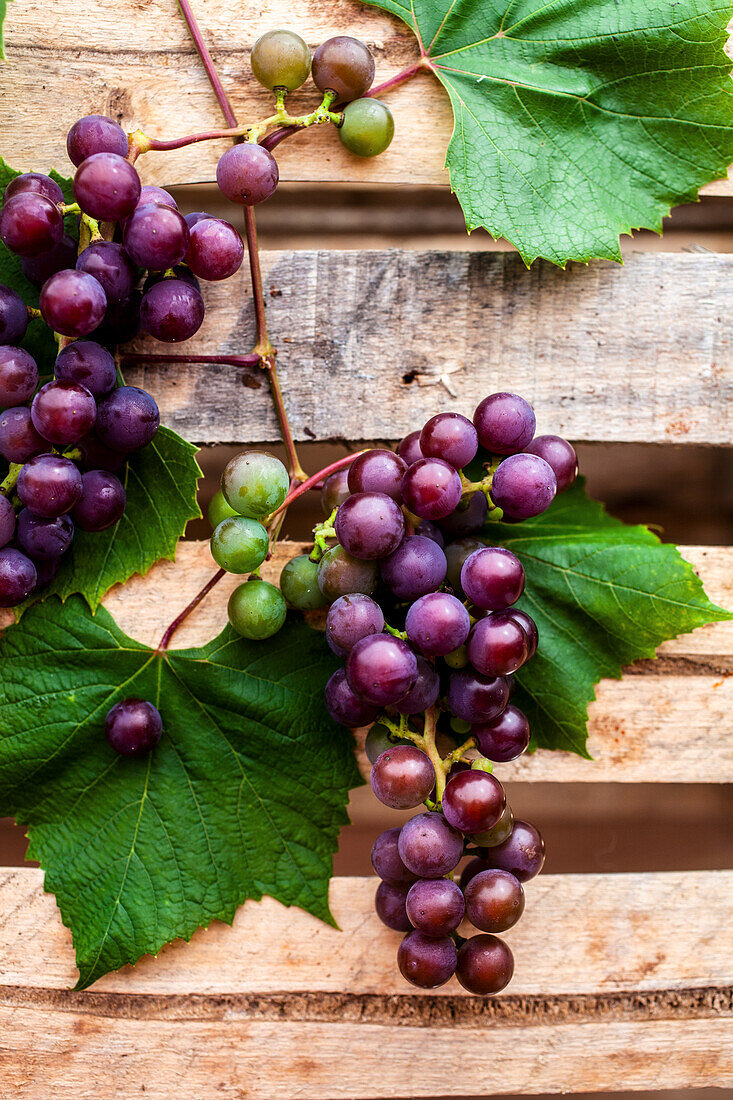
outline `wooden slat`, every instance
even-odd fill
[[[48,36],[48,7],[40,0],[28,0],[9,6],[6,22],[6,86],[2,128],[4,151],[19,168],[40,170],[50,165],[62,170],[67,163],[64,144],[66,130],[79,116],[92,111],[113,114],[128,128],[142,126],[151,136],[169,138],[218,126],[221,115],[173,0],[149,0],[119,9],[94,0],[84,4],[84,35],[78,33],[78,8],[69,0],[54,4],[54,36]],[[368,42],[377,56],[377,83],[389,78],[419,57],[415,38],[402,22],[377,9],[345,0],[324,6],[315,0],[301,0],[296,9],[288,0],[270,0],[265,6],[249,0],[199,0],[195,10],[239,119],[254,120],[270,113],[269,99],[251,75],[248,48],[263,31],[285,24],[302,34],[313,46],[338,32],[354,35]],[[453,125],[448,97],[434,77],[422,74],[388,98],[396,118],[396,136],[388,152],[371,161],[346,155],[334,133],[326,131],[282,144],[277,151],[281,172],[285,179],[357,181],[446,185],[444,158]],[[212,181],[216,162],[227,144],[211,142],[145,158],[145,181],[160,183]],[[293,110],[300,111],[316,101],[312,91],[293,96]],[[733,194],[733,183],[724,179],[704,189],[711,194]],[[48,102],[55,103],[55,111],[48,115]],[[46,117],[50,125],[38,125]]]
[[[320,251],[264,254],[263,266],[270,332],[280,351],[280,376],[294,435],[299,439],[393,439],[417,427],[438,410],[455,409],[469,414],[483,395],[504,388],[521,393],[536,405],[539,429],[579,440],[733,444],[733,377],[731,373],[730,317],[733,313],[733,254],[634,254],[623,267],[605,264],[565,271],[539,263],[528,272],[517,256],[505,253]],[[165,422],[189,438],[205,442],[265,441],[280,438],[265,379],[255,370],[178,364],[126,371],[131,380],[151,390],[161,406]],[[176,353],[245,353],[255,339],[245,270],[233,280],[206,287],[207,316],[200,332]],[[142,339],[136,350],[171,350],[155,341]]]

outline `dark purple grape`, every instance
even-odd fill
[[[514,973],[514,959],[511,951],[504,941],[493,935],[482,933],[467,940],[461,947],[458,953],[456,975],[459,981],[469,992],[480,995],[492,995],[498,993],[508,985]]]
[[[449,583],[457,592],[461,592],[460,576],[463,565],[468,556],[485,545],[480,539],[472,536],[466,536],[449,543],[445,549],[447,564],[447,579]]]
[[[189,243],[190,233],[184,218],[177,210],[169,206],[156,203],[147,203],[136,208],[126,223],[123,235],[124,249],[133,261],[143,267],[156,271],[164,271],[181,262],[185,258]]]
[[[514,705],[508,705],[502,714],[491,722],[474,726],[471,732],[476,737],[479,750],[482,755],[495,762],[506,762],[514,760],[527,750],[530,739],[530,729],[528,720],[522,711]]]
[[[170,207],[175,210],[178,210],[177,203],[171,194],[166,190],[155,185],[144,185],[141,189],[140,198],[137,205],[141,206],[151,202]],[[187,224],[190,224],[186,218]]]
[[[184,215],[187,224],[190,230],[197,224],[202,221],[210,219],[213,216],[208,213],[201,211],[196,211]]]
[[[506,802],[504,790],[500,782],[492,775],[480,770],[469,769],[456,775],[447,782],[442,801],[443,814],[450,825],[464,834],[470,835],[492,828],[502,815]]]
[[[87,157],[102,152],[114,153],[125,158],[128,153],[128,138],[122,127],[106,116],[94,114],[82,118],[73,124],[67,135],[67,150],[69,158],[75,166],[79,166]]]
[[[92,532],[102,531],[117,522],[124,512],[126,504],[126,493],[122,484],[114,474],[103,470],[93,470],[83,474],[81,498],[72,511],[72,517],[76,526],[85,531]]]
[[[408,887],[387,883],[383,881],[379,884],[375,897],[375,909],[382,923],[391,929],[397,931],[409,931],[412,926],[406,912],[406,902]]]
[[[524,630],[528,640],[528,653],[527,660],[531,659],[536,653],[539,641],[539,633],[535,621],[527,613],[520,609],[512,608],[509,612],[510,615]]]
[[[408,467],[402,482],[403,502],[413,514],[423,519],[438,520],[448,516],[455,508],[460,500],[462,490],[460,478],[456,470],[441,459],[421,459]]]
[[[0,492],[0,548],[6,546],[13,536],[16,524],[15,511],[8,497]]]
[[[442,548],[444,548],[445,542],[443,534],[438,526],[429,520],[422,520],[414,531],[416,535],[428,538],[437,543]]]
[[[98,220],[117,221],[129,215],[134,211],[140,197],[141,185],[137,170],[121,155],[106,151],[93,154],[85,158],[77,169],[73,183],[74,197],[84,213]]]
[[[401,510],[394,500],[385,494],[364,492],[350,495],[339,508],[335,520],[335,532],[340,544],[354,557],[364,560],[371,560],[384,557],[396,549],[404,535],[404,518]]]
[[[143,329],[162,342],[171,343],[180,342],[188,339],[197,332],[203,322],[205,312],[203,298],[197,289],[178,278],[166,278],[153,286],[143,295],[140,311],[140,317]]]
[[[95,331],[95,338],[97,342],[112,346],[127,342],[139,334],[141,326],[140,313],[142,294],[138,291],[134,291],[130,299],[119,303],[109,303],[102,323]]]
[[[198,223],[190,232],[190,239],[186,257],[186,262],[194,274],[203,279],[210,281],[218,281],[231,277],[241,266],[244,254],[244,244],[239,234],[231,224],[222,220],[209,218]]]
[[[44,284],[40,297],[40,308],[43,318],[50,327],[63,335],[74,337],[82,337],[94,330],[103,320],[107,306],[106,298],[101,284],[92,276],[72,269],[66,269],[55,274]]]
[[[16,345],[23,339],[28,325],[29,317],[27,307],[18,293],[8,287],[0,285],[0,342],[6,345]]]
[[[22,505],[38,516],[54,518],[71,511],[82,495],[82,476],[72,461],[60,455],[46,453],[31,458],[22,466],[17,483],[17,492]]]
[[[51,276],[62,270],[74,267],[77,257],[77,242],[68,234],[63,234],[60,242],[48,251],[32,257],[27,256],[21,257],[21,268],[27,279],[37,287],[41,288]]]
[[[348,727],[358,727],[373,722],[379,712],[379,707],[373,705],[356,694],[348,684],[344,669],[338,669],[331,677],[325,686],[325,702],[330,715],[335,722]]]
[[[478,449],[478,439],[475,427],[466,417],[456,413],[440,413],[430,419],[422,429],[419,441],[422,454],[426,457],[442,459],[458,470],[469,464],[475,456]]]
[[[397,453],[404,461],[408,467],[425,457],[420,447],[420,431],[413,431],[402,439],[397,448]]]
[[[347,498],[350,492],[348,485],[348,469],[341,469],[330,475],[326,480],[321,491],[321,506],[325,516],[330,516],[333,510],[341,505]]]
[[[505,676],[516,671],[527,661],[528,649],[528,639],[524,630],[509,612],[494,612],[475,623],[468,638],[467,649],[469,660],[476,670],[486,676]]]
[[[319,564],[318,575],[318,584],[322,594],[331,602],[341,596],[356,593],[362,593],[370,595],[376,590],[378,582],[378,567],[376,561],[364,561],[356,558],[346,552],[339,544],[327,550]]]
[[[535,827],[524,821],[517,819],[510,835],[503,843],[488,850],[487,859],[490,867],[508,871],[522,882],[528,881],[541,871],[545,858],[545,845],[540,833]]]
[[[53,518],[37,516],[25,507],[19,514],[17,520],[17,541],[21,548],[33,559],[46,560],[58,558],[67,551],[73,538],[74,530],[73,522],[68,514]]]
[[[382,449],[374,449],[363,453],[354,460],[347,472],[349,491],[353,493],[377,493],[386,494],[399,504],[402,504],[402,479],[407,468],[405,461],[398,455],[391,451]]]
[[[18,605],[31,594],[37,583],[37,573],[35,565],[25,554],[14,548],[6,547],[0,550],[0,607],[12,607]]]
[[[83,470],[93,470],[102,469],[111,472],[119,472],[126,464],[128,458],[125,454],[112,450],[103,444],[93,432],[79,440],[77,445],[83,454],[80,463]]]
[[[426,812],[413,817],[403,825],[398,842],[398,852],[405,866],[422,878],[441,878],[451,872],[459,863],[463,854],[463,838],[460,833],[449,825],[441,813],[435,812]]]
[[[61,563],[61,559],[57,558],[43,560],[39,560],[33,563],[36,567],[37,579],[35,591],[38,591],[47,585],[51,583],[58,573]]]
[[[34,257],[51,250],[61,241],[63,234],[63,217],[58,207],[49,199],[42,195],[32,192],[21,192],[6,202],[0,212],[0,238],[10,250],[20,256]]]
[[[6,202],[16,194],[29,192],[43,195],[56,205],[65,201],[62,189],[52,178],[44,174],[31,172],[18,175],[11,180],[6,187],[2,202]]]
[[[418,806],[429,797],[435,783],[435,772],[428,756],[414,745],[401,746],[397,745],[381,754],[373,764],[370,775],[372,790],[381,803],[395,809],[408,809]]]
[[[470,617],[465,607],[457,598],[447,593],[427,593],[411,605],[407,613],[405,627],[410,643],[428,656],[444,656],[463,645],[467,639],[470,629]]]
[[[110,746],[121,755],[129,757],[139,756],[147,753],[157,746],[162,736],[162,719],[156,707],[148,701],[133,697],[129,697],[114,705],[107,713],[104,725],[105,735]]]
[[[383,881],[396,885],[410,885],[415,882],[417,876],[406,867],[399,856],[398,844],[401,827],[393,827],[381,833],[374,842],[371,852],[371,862],[376,873]]]
[[[419,535],[413,535],[403,539],[397,547],[381,564],[381,576],[384,583],[400,599],[413,600],[427,593],[434,592],[442,583],[446,575],[447,563],[444,551],[437,543],[430,539]]]
[[[52,443],[62,445],[74,444],[90,431],[94,425],[97,414],[97,407],[92,395],[84,386],[73,382],[55,380],[46,384],[36,393],[31,406],[31,417],[35,428],[42,437]]]
[[[54,370],[56,380],[77,383],[86,388],[93,396],[98,397],[108,392],[115,386],[117,374],[114,358],[110,352],[99,344],[93,341],[77,340],[63,348],[57,357]]]
[[[440,692],[440,678],[431,664],[422,657],[417,656],[418,673],[417,678],[412,688],[403,698],[394,704],[394,708],[400,713],[406,715],[422,713],[434,705]]]
[[[558,493],[562,492],[574,482],[578,473],[578,463],[576,451],[568,441],[556,435],[536,436],[526,448],[524,452],[536,455],[548,463],[555,474]]]
[[[373,83],[375,72],[375,63],[373,55],[367,46],[359,40],[349,36],[336,36],[326,41],[315,50],[312,60],[312,79],[321,92],[333,91],[338,101],[348,102],[362,97]]]
[[[230,201],[243,205],[256,205],[272,196],[277,187],[279,176],[277,163],[271,153],[262,146],[251,142],[246,142],[234,146],[223,154],[218,163],[216,173],[217,183],[221,191]]]
[[[368,596],[361,593],[352,593],[338,598],[330,607],[326,622],[326,639],[331,649],[339,656],[345,656],[359,640],[371,634],[382,633],[384,626],[384,616],[378,604]]]
[[[532,406],[520,396],[505,392],[500,392],[491,395],[482,400],[475,411],[473,420],[481,447],[494,454],[511,455],[524,450],[530,443],[534,435],[536,420]]]
[[[437,937],[449,935],[458,928],[465,914],[465,903],[462,891],[456,883],[448,879],[420,879],[409,888],[406,901],[406,913],[411,924],[425,935]]]
[[[102,443],[113,450],[126,453],[138,450],[150,443],[159,428],[160,416],[157,404],[151,395],[138,387],[124,386],[114,390],[101,401],[98,407],[96,427],[96,434]]]
[[[448,705],[454,715],[472,724],[482,723],[496,718],[506,707],[509,697],[509,685],[504,677],[488,677],[468,669],[453,672],[449,678]]]
[[[134,290],[137,280],[137,270],[120,243],[104,241],[95,241],[88,245],[76,259],[76,269],[94,277],[103,287],[108,305],[128,302]]]
[[[461,572],[461,587],[466,596],[478,607],[485,610],[498,611],[505,609],[516,603],[523,593],[525,585],[525,574],[522,564],[515,555],[503,547],[490,546],[481,548],[470,555],[464,563]]]
[[[405,642],[389,634],[380,633],[368,636],[356,643],[349,653],[346,666],[347,679],[353,690],[370,702],[379,706],[392,705],[404,697],[414,684],[417,677],[417,658]]]
[[[471,839],[477,845],[482,848],[487,848],[494,847],[504,842],[511,833],[514,825],[514,816],[510,806],[507,804],[499,820],[489,829],[473,835]]]
[[[447,936],[438,938],[427,936],[416,929],[405,936],[398,950],[398,966],[403,977],[412,984],[421,988],[432,989],[446,983],[455,972],[457,961],[457,949],[452,939]]]
[[[473,878],[481,872],[491,868],[487,860],[479,857],[474,857],[466,864],[461,873],[460,878],[459,885],[464,893],[468,885]]]
[[[520,520],[531,518],[544,512],[550,505],[556,494],[557,486],[554,472],[545,460],[532,454],[515,454],[502,461],[492,478],[491,495],[494,502],[508,517]]]
[[[484,932],[491,933],[503,932],[514,926],[522,915],[525,905],[525,896],[521,883],[510,873],[500,870],[483,870],[472,878],[466,889],[465,900],[467,917],[475,927]]]
[[[454,511],[440,522],[441,529],[448,538],[455,539],[462,538],[480,530],[486,520],[488,512],[488,501],[483,492],[476,491],[461,501]]]
[[[394,737],[386,726],[379,722],[370,727],[365,740],[365,751],[369,762],[373,765],[381,753],[398,745],[407,745],[412,743],[407,739]]]
[[[38,371],[35,360],[27,351],[18,347],[6,345],[0,345],[0,409],[23,404],[29,400],[33,393],[38,382]]]
[[[197,278],[184,263],[175,265],[171,270],[174,276],[201,293],[201,288],[199,280]],[[150,271],[143,284],[143,292],[147,292],[150,288],[171,277],[167,272],[157,271]]]
[[[0,453],[8,462],[23,463],[32,456],[46,450],[48,445],[46,440],[41,437],[33,426],[30,409],[24,406],[6,409],[0,416]]]

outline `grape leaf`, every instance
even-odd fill
[[[332,924],[327,892],[339,827],[348,821],[345,808],[349,789],[360,782],[348,733],[334,725],[324,707],[323,686],[337,664],[315,633],[303,623],[289,623],[269,642],[250,643],[226,630],[203,648],[158,653],[124,635],[104,608],[92,615],[78,596],[63,605],[52,599],[35,606],[0,638],[0,678],[5,688],[0,706],[0,811],[29,826],[30,855],[45,868],[45,888],[55,894],[63,921],[72,931],[81,987],[178,937],[188,940],[196,929],[216,919],[231,922],[239,904],[267,893],[287,905],[297,905]],[[103,731],[104,716],[113,703],[130,696],[146,697],[160,709],[164,725],[163,739],[153,753],[142,759],[121,758],[108,746]]]
[[[452,185],[464,210],[469,231],[480,226],[514,244],[527,264],[541,256],[563,266],[569,259],[586,262],[594,257],[621,260],[618,235],[643,226],[661,233],[662,219],[673,205],[694,200],[701,185],[724,176],[733,158],[733,86],[730,79],[731,62],[723,53],[733,6],[730,2],[609,0],[398,0],[366,0],[400,17],[416,34],[426,62],[449,93],[455,124],[446,158]]]
[[[525,594],[518,604],[537,621],[541,641],[535,657],[516,676],[518,705],[526,712],[532,728],[533,746],[573,751],[587,758],[587,704],[595,698],[595,684],[603,677],[620,678],[623,666],[637,659],[652,658],[660,643],[707,623],[732,619],[733,614],[710,603],[691,565],[684,560],[675,546],[663,543],[645,526],[630,526],[608,515],[602,505],[588,498],[581,480],[560,496],[543,516],[513,525],[488,523],[481,534],[487,541],[508,547],[522,561],[527,577]]]

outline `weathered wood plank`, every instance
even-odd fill
[[[499,389],[517,390],[535,404],[540,429],[582,440],[733,444],[733,380],[729,318],[733,313],[733,254],[634,254],[623,267],[607,264],[565,271],[541,264],[528,271],[517,256],[505,253],[320,251],[264,254],[263,266],[270,332],[280,351],[280,376],[294,434],[298,439],[394,439],[419,426],[439,409],[456,409],[468,414],[484,395]],[[189,438],[205,442],[265,441],[280,438],[265,379],[255,370],[243,371],[230,367],[174,364],[127,371],[131,380],[153,391],[167,423]],[[200,332],[176,353],[246,353],[255,341],[247,275],[243,269],[235,280],[206,287],[208,313]],[[137,351],[171,350],[149,338],[136,343]]]

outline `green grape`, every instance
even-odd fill
[[[237,514],[257,519],[268,515],[282,504],[289,490],[289,476],[283,463],[273,455],[258,451],[245,451],[235,456],[226,466],[222,476],[222,492],[226,501]]]
[[[381,753],[398,745],[409,745],[413,743],[409,739],[393,736],[389,728],[381,723],[376,723],[368,731],[365,742],[365,751],[370,763],[374,763]]]
[[[285,29],[275,29],[265,33],[253,45],[251,53],[251,68],[258,82],[268,89],[284,88],[288,91],[293,91],[306,82],[311,69],[311,52],[305,41],[295,32]]]
[[[232,592],[228,604],[228,616],[233,629],[239,634],[251,640],[260,640],[270,637],[279,631],[285,622],[287,611],[286,603],[277,587],[257,577],[250,577],[246,582],[240,585]]]
[[[378,155],[385,151],[390,144],[394,134],[394,119],[388,107],[377,99],[369,98],[356,99],[347,105],[343,113],[343,121],[338,130],[340,140],[347,150],[360,157],[370,157]]]
[[[217,525],[211,539],[210,546],[212,555],[219,566],[228,572],[238,574],[248,573],[254,570],[265,560],[270,545],[266,529],[258,521],[239,515],[225,519]]]
[[[451,716],[450,725],[453,732],[460,735],[465,735],[469,733],[471,729],[471,724],[465,720],[455,716]]]
[[[332,602],[341,596],[356,593],[372,595],[376,589],[379,577],[378,564],[376,560],[363,560],[352,557],[343,547],[338,544],[326,551],[318,567],[318,584],[327,601]]]
[[[279,582],[281,591],[288,604],[301,611],[318,609],[324,606],[327,602],[318,585],[318,564],[314,562],[306,555],[298,555],[286,564],[281,573]]]
[[[208,507],[207,513],[210,524],[214,528],[225,519],[238,514],[226,501],[221,490],[218,490],[212,498]]]
[[[501,816],[492,828],[473,836],[472,840],[481,847],[494,847],[504,842],[508,837],[512,831],[514,823],[514,815],[509,805],[507,804]]]
[[[458,670],[464,668],[468,663],[468,658],[466,646],[464,645],[446,655],[444,659],[446,663],[450,668]]]

